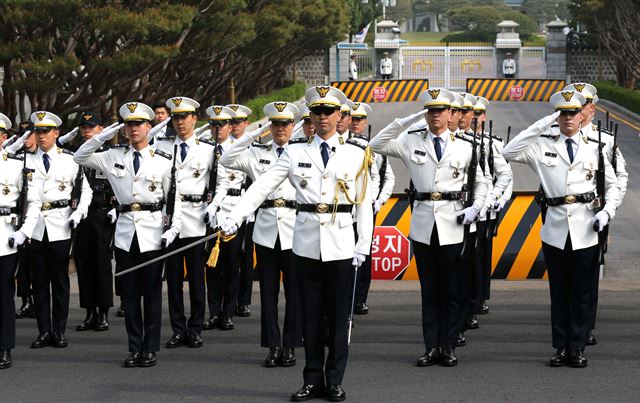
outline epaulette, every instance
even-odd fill
[[[559,124],[557,123],[552,124],[550,127],[553,128],[559,128]]]
[[[468,142],[471,144],[473,144],[473,140],[465,135],[459,133],[455,133],[453,134],[454,138],[457,138]]]
[[[606,145],[606,143],[604,142],[599,142],[598,139],[590,137],[587,136],[586,139],[591,142],[598,144]],[[585,139],[584,135],[582,138]]]
[[[212,141],[203,138],[199,138],[195,140],[196,144],[202,143],[207,144],[214,147],[216,146],[216,143]]]
[[[555,140],[554,141],[558,139],[559,137],[559,135],[549,134],[543,134],[539,137]]]
[[[367,150],[365,149],[369,146],[365,145],[364,145],[352,139],[348,139],[346,142],[346,144],[350,144],[362,149],[363,150]]]
[[[95,151],[95,153],[98,153],[107,151],[112,147],[106,144],[103,144],[102,146]]]
[[[3,158],[6,162],[7,159],[12,159],[22,161],[24,160],[24,154],[15,154],[5,153],[7,154],[3,154]]]
[[[172,155],[163,151],[157,149],[154,151],[155,150],[151,150],[153,157],[153,154],[156,154],[161,156],[169,160],[172,160]]]
[[[61,150],[61,153],[70,155],[74,155],[74,152],[68,149],[61,149],[59,147],[59,150]]]
[[[608,135],[613,136],[613,132],[611,132],[608,128],[602,127],[601,128],[601,133]],[[598,132],[598,126],[594,124],[592,124],[592,131],[597,134]]]
[[[268,144],[264,144],[257,141],[253,141],[255,142],[252,142],[251,147],[266,149],[269,149],[270,147],[270,145]]]
[[[296,144],[300,144],[307,143],[308,139],[304,137],[300,137],[298,138],[289,140],[288,144],[291,145]]]
[[[117,144],[110,146],[111,148],[118,149],[125,149],[125,151],[128,151],[129,147],[130,149],[130,144],[123,143],[121,144]]]
[[[423,128],[421,129],[417,129],[408,131],[407,133],[410,134],[424,134],[428,132],[428,130],[427,128]]]
[[[161,137],[157,137],[157,140],[160,141],[175,141],[176,137],[177,136],[163,136]]]
[[[352,140],[353,138],[358,139],[369,142],[368,138],[360,134],[356,134],[352,136]]]
[[[504,140],[501,137],[493,135],[488,135],[490,134],[486,133],[484,135],[485,138],[493,138],[493,140],[496,140],[501,142]]]

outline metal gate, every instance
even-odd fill
[[[487,46],[467,47],[400,47],[399,60],[400,65],[399,74],[399,79],[428,79],[430,87],[440,87],[455,90],[465,90],[467,78],[490,78],[496,76],[496,63],[495,48]]]
[[[546,78],[546,59],[545,47],[521,47],[519,54],[517,77],[524,78],[539,78],[543,79]]]

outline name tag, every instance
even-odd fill
[[[259,163],[264,164],[269,164],[272,162],[269,160],[261,159],[260,158]]]
[[[426,152],[421,150],[415,150],[414,153],[418,155],[425,156],[426,154]]]
[[[101,171],[100,170],[96,170],[95,177],[97,179],[107,179],[106,175]]]
[[[114,164],[114,165],[116,168],[123,169],[125,168],[125,166],[121,164],[117,163]]]
[[[545,152],[545,156],[550,157],[557,157],[557,153],[547,152]]]
[[[311,163],[307,163],[299,162],[298,167],[309,168],[311,168]]]

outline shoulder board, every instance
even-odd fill
[[[111,148],[118,149],[123,149],[127,150],[131,147],[130,146],[129,144],[122,143],[124,144],[118,144],[110,146]]]
[[[408,134],[421,135],[425,134],[428,132],[427,128],[422,128],[424,129],[420,129],[412,130],[407,132]]]
[[[543,134],[539,137],[555,140],[557,140],[559,136],[560,135],[549,134]]]
[[[603,142],[599,142],[597,138],[589,137],[587,137],[588,141],[591,142],[598,144],[600,143],[600,144],[604,145],[607,143]],[[583,139],[585,138],[583,137],[582,137]]]
[[[604,134],[611,135],[612,137],[613,133],[613,132],[609,130],[609,129],[605,127],[601,127],[601,132]],[[594,124],[592,124],[592,131],[597,134],[598,132],[598,126]]]
[[[288,144],[290,145],[295,144],[300,144],[307,143],[308,139],[304,137],[300,137],[295,139],[289,140]]]
[[[559,126],[559,124],[555,123],[550,126],[550,127],[554,128],[558,128]]]
[[[473,139],[468,137],[468,136],[458,133],[454,133],[454,138],[457,138],[470,143],[471,144],[473,144]]]
[[[159,141],[175,141],[176,137],[177,136],[163,136],[161,137],[160,137],[155,138]]]
[[[207,144],[214,147],[216,146],[215,142],[211,141],[207,139],[201,138],[195,140],[196,144],[198,144],[202,143]]]
[[[369,141],[366,137],[360,134],[356,134],[351,138],[359,139],[365,141]]]
[[[350,144],[362,149],[363,150],[367,150],[365,149],[369,146],[365,145],[364,145],[352,139],[348,139],[346,142],[346,144]]]
[[[61,153],[70,155],[74,155],[74,152],[68,149],[60,149],[62,150]]]
[[[170,160],[173,158],[172,155],[163,151],[157,149],[153,152],[157,155],[159,155],[169,160]]]
[[[98,153],[107,151],[112,147],[106,144],[104,144],[94,152]]]
[[[493,135],[488,135],[490,134],[486,133],[484,135],[485,138],[492,138],[494,140],[501,141],[502,143],[503,139],[501,137]]]
[[[252,141],[251,147],[253,147],[265,149],[269,148],[269,145],[267,144],[260,143],[256,141],[254,141],[253,143]]]
[[[5,161],[8,157],[8,159],[12,159],[22,161],[24,160],[24,154],[11,154],[8,153],[3,155],[4,158],[6,155]]]

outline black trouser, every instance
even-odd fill
[[[17,264],[18,254],[13,252],[11,255],[0,256],[0,350],[10,350],[15,348],[16,318],[14,297],[15,291],[15,283],[13,279],[15,269]]]
[[[281,250],[279,237],[273,249],[256,244],[256,249],[260,287],[261,315],[261,346],[269,348],[278,347],[292,348],[302,346],[302,311],[293,261],[293,255],[291,250]],[[278,297],[280,289],[280,276],[281,272],[285,296],[285,313],[282,337],[278,321]]]
[[[28,249],[24,249],[21,253],[18,270],[16,275],[17,289],[17,296],[19,297],[26,298],[32,296],[31,265],[31,260],[30,253],[28,253]],[[27,248],[28,244],[24,247]]]
[[[51,332],[56,333],[65,333],[69,310],[69,288],[70,284],[68,272],[71,239],[49,242],[46,230],[42,241],[32,240],[29,249],[32,265],[32,281],[35,310],[39,333]]]
[[[326,384],[341,384],[346,367],[348,355],[348,319],[350,312],[352,294],[353,276],[352,259],[329,261],[323,261],[302,257],[294,254],[294,264],[303,313],[303,328],[306,363],[303,373],[304,379],[304,384],[323,385],[326,377]],[[323,327],[323,315],[328,315],[329,335],[328,345],[329,351],[325,364],[325,357]]]
[[[362,265],[358,268],[356,288],[355,304],[362,304],[367,302],[368,293],[370,288],[371,282],[371,274],[372,262],[371,249],[370,252],[366,257]],[[357,223],[354,222],[354,232],[356,235],[356,242],[358,238],[357,231]],[[374,214],[373,219],[374,225],[375,223],[377,214]],[[375,230],[375,224],[373,229]]]
[[[589,328],[592,321],[592,303],[594,270],[598,270],[597,257],[598,245],[573,251],[571,240],[568,234],[564,250],[557,248],[543,242],[542,245],[544,257],[548,270],[551,301],[551,314],[553,347],[557,349],[564,348],[571,350],[580,350],[584,349]]]
[[[126,274],[119,278],[121,283],[122,299],[125,311],[125,322],[129,344],[129,352],[159,352],[160,342],[162,307],[162,262],[160,261],[135,271]],[[161,251],[140,252],[137,236],[135,233],[130,248],[128,252],[119,248],[115,249],[115,256],[117,263],[117,270],[121,271],[159,256]],[[141,298],[143,298],[143,310],[141,306]]]
[[[492,269],[492,262],[493,240],[494,239],[493,235],[495,227],[498,225],[497,219],[487,220],[487,229],[486,229],[488,236],[486,240],[485,254],[483,272],[482,281],[483,287],[481,299],[486,301],[490,299],[490,292]]]
[[[476,238],[474,252],[474,262],[473,271],[474,269],[471,297],[471,309],[470,314],[478,313],[481,303],[484,298],[486,286],[485,283],[485,272],[487,267],[488,249],[488,244],[486,236],[487,233],[488,221],[478,221],[476,224]]]
[[[238,305],[251,305],[251,299],[254,277],[254,243],[252,238],[255,222],[250,222],[246,224],[246,232],[244,235],[244,247],[242,253],[241,269],[239,274]]]
[[[595,329],[596,325],[597,308],[598,300],[599,289],[600,273],[600,265],[598,264],[596,269],[593,274],[594,274],[592,286],[593,287],[592,292],[593,292],[591,306],[591,321],[589,326],[589,330]]]
[[[238,283],[241,260],[241,253],[242,239],[246,226],[243,224],[239,229],[235,237],[228,242],[221,241],[220,246],[220,253],[216,267],[208,268],[206,273],[207,293],[207,297],[210,315],[222,315],[226,318],[232,318],[235,314],[238,292]]]
[[[461,316],[464,311],[465,299],[464,285],[467,275],[464,270],[464,266],[459,256],[462,247],[462,243],[440,246],[436,225],[434,225],[431,237],[431,245],[413,241],[414,249],[421,288],[422,306],[422,321],[424,342],[427,350],[440,346],[447,350],[454,350]]]
[[[480,298],[478,294],[479,287],[477,285],[481,280],[481,268],[478,263],[476,243],[478,232],[470,232],[468,236],[467,245],[462,260],[464,281],[462,283],[463,307],[459,317],[458,330],[463,332],[466,328],[466,322],[469,317],[477,312],[477,308],[479,304]]]
[[[391,79],[391,74],[383,74],[381,75],[383,80],[387,79]]]
[[[205,252],[204,245],[200,244],[167,258],[166,267],[167,293],[172,331],[174,335],[201,334],[205,313]],[[191,313],[188,323],[185,314],[184,301],[183,297],[184,267],[186,263],[187,277],[189,284],[190,307]],[[172,245],[173,250],[179,248],[198,240],[202,237],[177,238]]]
[[[112,236],[111,225],[107,216],[107,209],[90,208],[87,218],[78,225],[75,239],[74,254],[78,279],[80,306],[87,309],[92,308],[107,308],[113,306],[113,280],[111,260],[112,256],[110,245]]]

